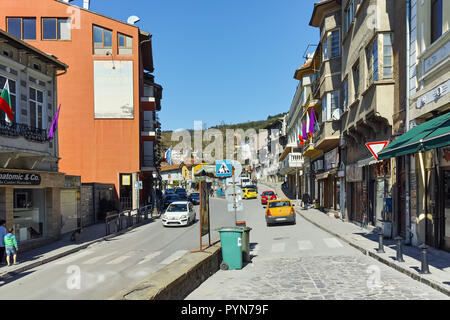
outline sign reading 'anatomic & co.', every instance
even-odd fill
[[[8,172],[0,172],[0,185],[40,185],[41,183],[41,178],[39,174],[26,173]]]

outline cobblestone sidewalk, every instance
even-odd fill
[[[329,216],[315,209],[304,210],[297,207],[297,213],[313,224],[337,237],[358,249],[365,254],[425,284],[450,296],[450,254],[444,251],[431,248],[428,249],[428,258],[430,274],[424,275],[420,273],[421,269],[421,261],[422,251],[417,247],[403,245],[403,258],[406,262],[398,262],[396,259],[396,243],[392,240],[384,240],[384,246],[385,253],[377,253],[378,243],[378,236],[374,230],[361,229],[360,227],[352,223],[344,222],[340,220]],[[278,194],[287,196],[282,190],[280,185],[272,184],[271,186]]]

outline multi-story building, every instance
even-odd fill
[[[305,107],[305,114],[311,114],[311,109],[314,110],[317,120],[317,128],[314,132],[313,138],[305,149],[304,155],[309,158],[310,165],[306,173],[306,179],[311,182],[311,176],[314,176],[314,186],[305,191],[317,200],[321,208],[327,211],[340,211],[341,205],[340,194],[342,182],[338,174],[338,169],[340,165],[340,148],[341,119],[343,112],[342,106],[345,98],[341,89],[342,70],[341,66],[342,54],[341,1],[330,0],[315,3],[310,23],[311,26],[320,28],[320,42],[312,59],[311,65],[309,69],[311,81],[311,87],[307,94],[307,103]],[[299,76],[299,72],[304,70],[299,70],[296,75]]]
[[[48,53],[57,56],[71,66],[65,77],[58,78],[58,98],[61,103],[59,142],[60,170],[68,174],[81,175],[83,183],[94,183],[114,184],[122,208],[135,208],[148,199],[152,192],[153,180],[157,176],[160,124],[155,113],[160,110],[161,87],[153,82],[152,36],[132,23],[136,21],[130,18],[128,24],[102,15],[89,10],[89,1],[84,1],[83,9],[70,4],[70,0],[42,0],[38,2],[0,0],[1,11],[0,28]],[[143,181],[143,190],[138,189],[136,181]]]
[[[450,2],[440,0],[412,0],[403,2],[408,6],[408,30],[409,40],[406,44],[409,61],[407,77],[409,79],[406,100],[410,105],[406,107],[404,119],[407,132],[393,140],[390,145],[381,153],[380,158],[387,159],[402,166],[403,179],[397,182],[406,195],[404,213],[399,218],[400,234],[405,234],[407,242],[410,238],[413,245],[425,244],[450,251],[450,129],[450,30]],[[400,206],[403,199],[398,197],[392,200]]]
[[[5,120],[5,113],[0,110],[0,219],[5,220],[8,228],[12,226],[22,251],[36,247],[59,238],[62,232],[68,231],[73,221],[77,228],[78,218],[76,193],[67,185],[71,178],[58,171],[59,152],[58,135],[60,130],[55,131],[54,139],[49,138],[48,133],[58,108],[57,89],[57,77],[64,77],[68,66],[53,56],[43,52],[1,30],[0,31],[0,92],[8,81],[13,118],[9,125]],[[74,220],[68,213],[75,214]]]
[[[383,209],[383,198],[391,197],[396,178],[391,176],[391,164],[387,161],[379,163],[366,147],[366,143],[390,140],[394,131],[393,115],[399,113],[400,90],[398,85],[399,71],[398,65],[394,65],[394,47],[404,36],[399,29],[394,28],[396,19],[401,19],[401,12],[398,11],[402,1],[384,0],[359,1],[355,0],[342,1],[342,16],[343,20],[342,41],[342,98],[343,113],[341,117],[341,130],[343,138],[343,158],[345,163],[346,193],[346,211],[348,219],[359,222],[364,220],[370,224],[375,225],[379,220],[388,219],[382,215]],[[402,48],[398,48],[397,55]]]
[[[304,160],[300,144],[299,137],[302,131],[302,124],[301,120],[303,115],[302,109],[303,111],[302,105],[304,102],[304,93],[303,82],[299,81],[290,109],[285,119],[286,143],[279,159],[279,171],[282,176],[285,176],[285,180],[287,188],[290,194],[297,198],[301,198],[301,181],[300,179],[304,163]],[[309,63],[308,60],[305,65]]]

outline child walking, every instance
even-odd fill
[[[15,265],[17,265],[17,255],[18,247],[15,235],[13,233],[13,228],[8,229],[8,234],[4,237],[4,241],[6,254],[6,258],[8,266],[10,266],[11,265],[10,260],[10,256],[13,255],[14,266]]]

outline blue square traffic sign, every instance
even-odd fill
[[[232,164],[230,160],[216,160],[216,177],[220,177],[224,178],[225,177],[231,177],[232,175]]]

